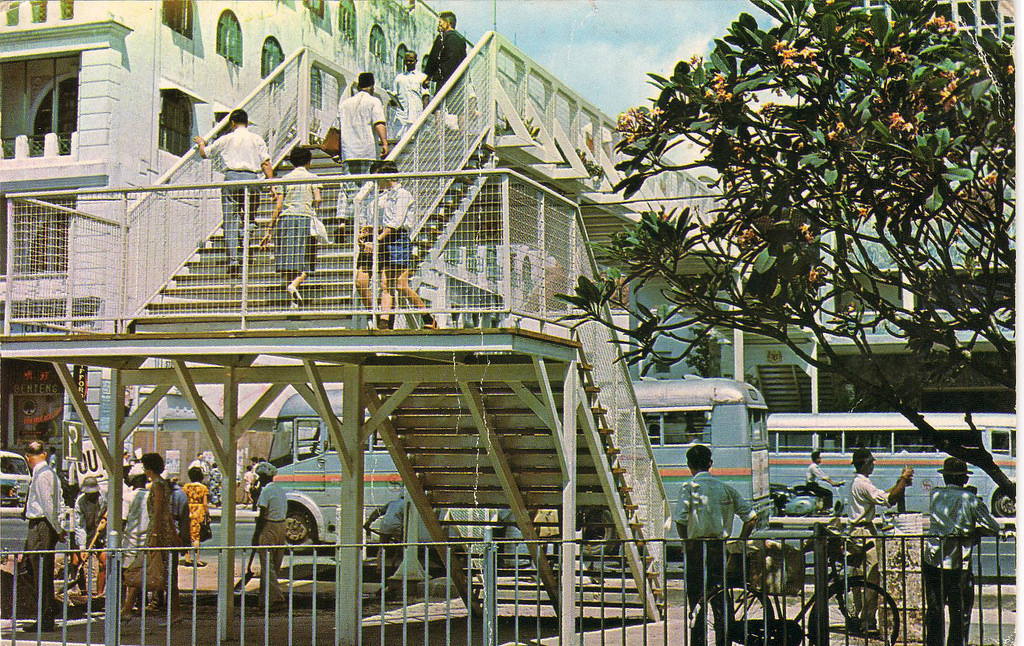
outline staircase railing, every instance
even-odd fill
[[[184,190],[146,193],[128,207],[127,219],[125,313],[139,313],[222,224],[222,213],[209,195]],[[272,162],[275,166],[304,135],[302,124],[307,97],[305,78],[309,69],[307,48],[300,48],[289,56],[244,99],[236,107],[248,112],[250,130],[264,138],[267,143]],[[224,169],[201,157],[196,148],[191,148],[179,161],[155,181],[155,185],[187,185],[211,183],[222,180]],[[229,126],[227,116],[204,136],[208,140]],[[163,236],[167,220],[174,220],[176,235],[158,240],[156,236]]]

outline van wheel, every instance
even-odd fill
[[[997,491],[993,494],[992,501],[992,511],[994,516],[1001,517],[1012,517],[1016,516],[1016,507],[1014,498],[1002,491]]]
[[[308,545],[316,542],[317,532],[315,522],[307,510],[300,507],[290,507],[285,520],[285,533],[289,545]]]

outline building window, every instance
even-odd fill
[[[188,96],[178,90],[172,89],[161,90],[162,104],[159,121],[159,148],[180,157],[191,148],[192,125],[192,103]]]
[[[46,21],[47,17],[47,0],[31,0],[32,20],[33,23],[41,23]]]
[[[71,134],[77,129],[78,78],[75,74],[56,83],[56,96],[51,88],[41,101],[36,111],[33,124],[33,135],[30,141],[30,156],[42,156],[46,133],[54,133],[58,136],[58,155],[70,155]]]
[[[316,67],[312,67],[310,81],[310,101],[313,108],[318,109],[323,109],[323,78],[321,70]]]
[[[319,19],[323,19],[325,12],[325,4],[324,0],[303,0],[303,4],[310,10],[312,14],[316,15]]]
[[[339,7],[339,23],[338,21],[339,32],[343,40],[354,44],[356,40],[356,13],[353,0],[341,0]]]
[[[61,20],[68,20],[73,19],[74,15],[74,0],[61,0],[60,3]]]
[[[369,50],[371,55],[375,58],[385,63],[387,62],[387,45],[386,38],[382,29],[379,25],[374,24],[370,30],[369,41]]]
[[[19,5],[16,3],[10,5],[6,12],[6,22],[7,26],[17,26],[19,22]]]
[[[404,43],[398,45],[396,52],[396,70],[402,74],[405,70],[404,63],[404,59],[406,54],[408,50]]]
[[[193,39],[193,31],[194,11],[191,0],[163,0],[163,23],[176,32],[189,39]]]
[[[231,10],[226,10],[221,15],[217,23],[216,52],[230,62],[242,66],[242,34],[239,22]]]
[[[261,55],[261,78],[267,78],[281,63],[284,59],[283,51],[279,42],[275,37],[269,35],[264,42]]]

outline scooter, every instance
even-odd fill
[[[817,493],[810,489],[805,483],[792,486],[777,484],[770,484],[770,496],[779,516],[817,516],[841,513],[842,501],[836,500],[832,509],[825,509],[825,499]],[[842,486],[844,482],[839,482],[837,486]]]

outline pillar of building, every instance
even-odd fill
[[[576,412],[579,405],[579,376],[574,361],[567,368],[563,389],[563,404],[561,428],[562,453],[565,465],[563,477],[562,532],[562,546],[560,562],[560,634],[559,643],[568,646],[578,646],[578,633],[576,629],[579,608],[576,602],[576,584],[575,577],[578,554],[578,546],[576,542],[577,490],[577,437]]]
[[[221,535],[220,550],[218,554],[218,635],[231,640],[236,631],[234,622],[235,604],[233,591],[235,572],[236,551],[227,548],[236,545],[236,497],[238,421],[238,385],[233,369],[228,369],[228,377],[224,385],[224,400],[223,418],[219,430],[219,438],[223,451],[218,454],[218,462],[222,467],[222,500],[220,525]]]
[[[361,369],[357,366],[348,366],[344,371],[341,434],[344,446],[337,447],[342,468],[341,493],[338,522],[338,560],[339,580],[351,583],[338,586],[336,598],[336,642],[344,646],[354,646],[360,642],[359,637],[362,613],[361,600],[361,585],[353,583],[362,581],[362,566],[361,553],[364,498],[364,456],[360,434],[364,413],[362,398]]]
[[[124,435],[121,428],[125,418],[125,390],[121,377],[120,371],[115,369],[111,374],[111,393],[112,403],[107,434],[107,449],[108,463],[104,464],[107,474],[107,548],[114,551],[123,545],[122,499],[124,478],[123,465]],[[121,581],[122,563],[119,555],[114,558],[109,558],[107,562],[107,576],[105,590],[107,608],[121,608]],[[104,636],[106,644],[118,645],[120,613],[107,611],[105,615],[104,626]]]

